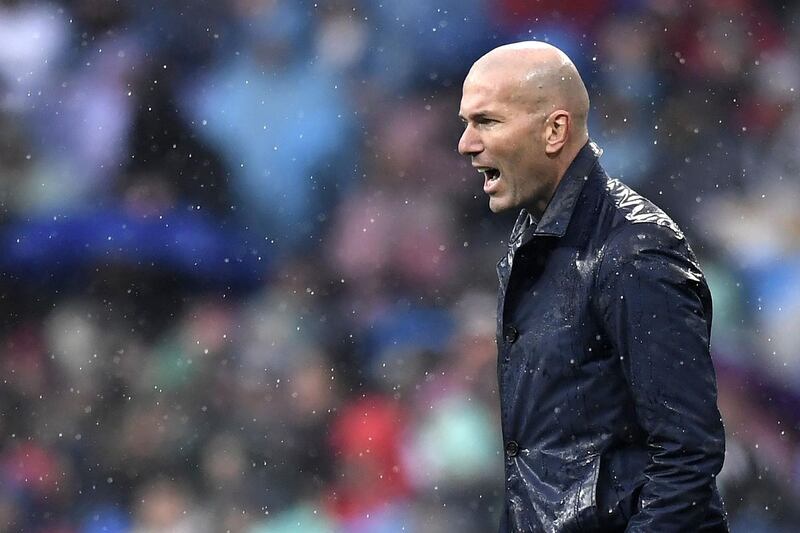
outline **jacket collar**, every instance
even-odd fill
[[[581,192],[586,181],[602,152],[594,141],[589,140],[580,150],[560,181],[540,220],[525,230],[524,242],[535,236],[549,236],[562,237],[565,233]],[[512,233],[512,242],[521,236],[519,232],[523,231],[525,218],[530,215],[524,208],[519,214]]]

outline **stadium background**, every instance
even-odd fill
[[[667,210],[689,235],[709,279],[715,302],[713,348],[728,439],[727,461],[719,479],[734,532],[792,531],[798,522],[800,389],[800,29],[793,3],[738,0],[661,1],[378,0],[62,1],[1,0],[0,22],[0,530],[41,533],[150,532],[482,532],[494,529],[503,489],[494,364],[495,264],[514,216],[490,217],[479,177],[457,154],[459,85],[472,61],[497,44],[528,38],[548,40],[571,54],[590,87],[592,136],[605,150],[604,167]]]

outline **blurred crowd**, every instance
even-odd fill
[[[515,214],[490,216],[478,176],[456,152],[460,83],[473,60],[497,45],[524,39],[546,40],[566,50],[585,77],[592,100],[590,131],[608,171],[663,207],[687,232],[710,282],[715,304],[712,346],[729,446],[719,482],[734,531],[779,532],[796,530],[800,475],[800,10],[791,3],[748,0],[583,0],[574,2],[507,0],[318,0],[136,0],[0,0],[0,490],[0,531],[38,533],[484,532],[496,529],[503,485],[494,346],[496,273]]]

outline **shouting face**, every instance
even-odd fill
[[[464,83],[459,115],[465,126],[457,148],[460,153],[471,158],[472,165],[484,177],[483,190],[489,197],[489,207],[494,213],[523,207],[536,216],[542,214],[578,144],[585,142],[585,118],[588,101],[583,84],[569,59],[552,46],[527,43],[519,46],[506,46],[489,53],[474,64]],[[570,136],[575,116],[580,118],[580,134]]]

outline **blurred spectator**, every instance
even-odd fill
[[[142,64],[143,52],[136,37],[124,29],[127,22],[124,9],[115,9],[110,3],[86,0],[73,6],[88,30],[81,37],[83,45],[58,64],[59,69],[38,89],[44,92],[41,104],[31,108],[28,114],[28,123],[35,153],[44,166],[43,172],[21,191],[27,201],[27,212],[67,212],[101,206],[110,193],[117,170],[130,155],[129,144],[135,108],[141,83],[137,70]]]
[[[204,533],[213,531],[208,521],[206,514],[198,509],[192,497],[178,483],[165,480],[159,480],[144,486],[140,491],[137,499],[138,503],[131,533]]]
[[[352,148],[354,142],[351,113],[343,79],[309,56],[306,49],[310,23],[299,5],[283,1],[241,1],[235,2],[240,30],[249,38],[243,49],[219,63],[206,75],[187,84],[181,98],[196,133],[216,145],[233,174],[232,188],[238,204],[246,219],[280,249],[288,251],[313,244],[331,209],[325,198],[334,198],[348,190],[355,177],[356,168]]]
[[[400,460],[401,439],[406,425],[404,410],[393,401],[377,396],[368,396],[347,406],[339,416],[331,430],[331,444],[338,462],[337,482],[331,487],[330,504],[331,512],[345,523],[356,523],[363,518],[389,510],[409,497],[408,475]]]
[[[29,2],[18,0],[3,0],[0,5],[0,110],[21,113],[35,109],[41,105],[42,89],[48,85],[51,76],[67,46],[70,36],[65,9],[56,2]]]

